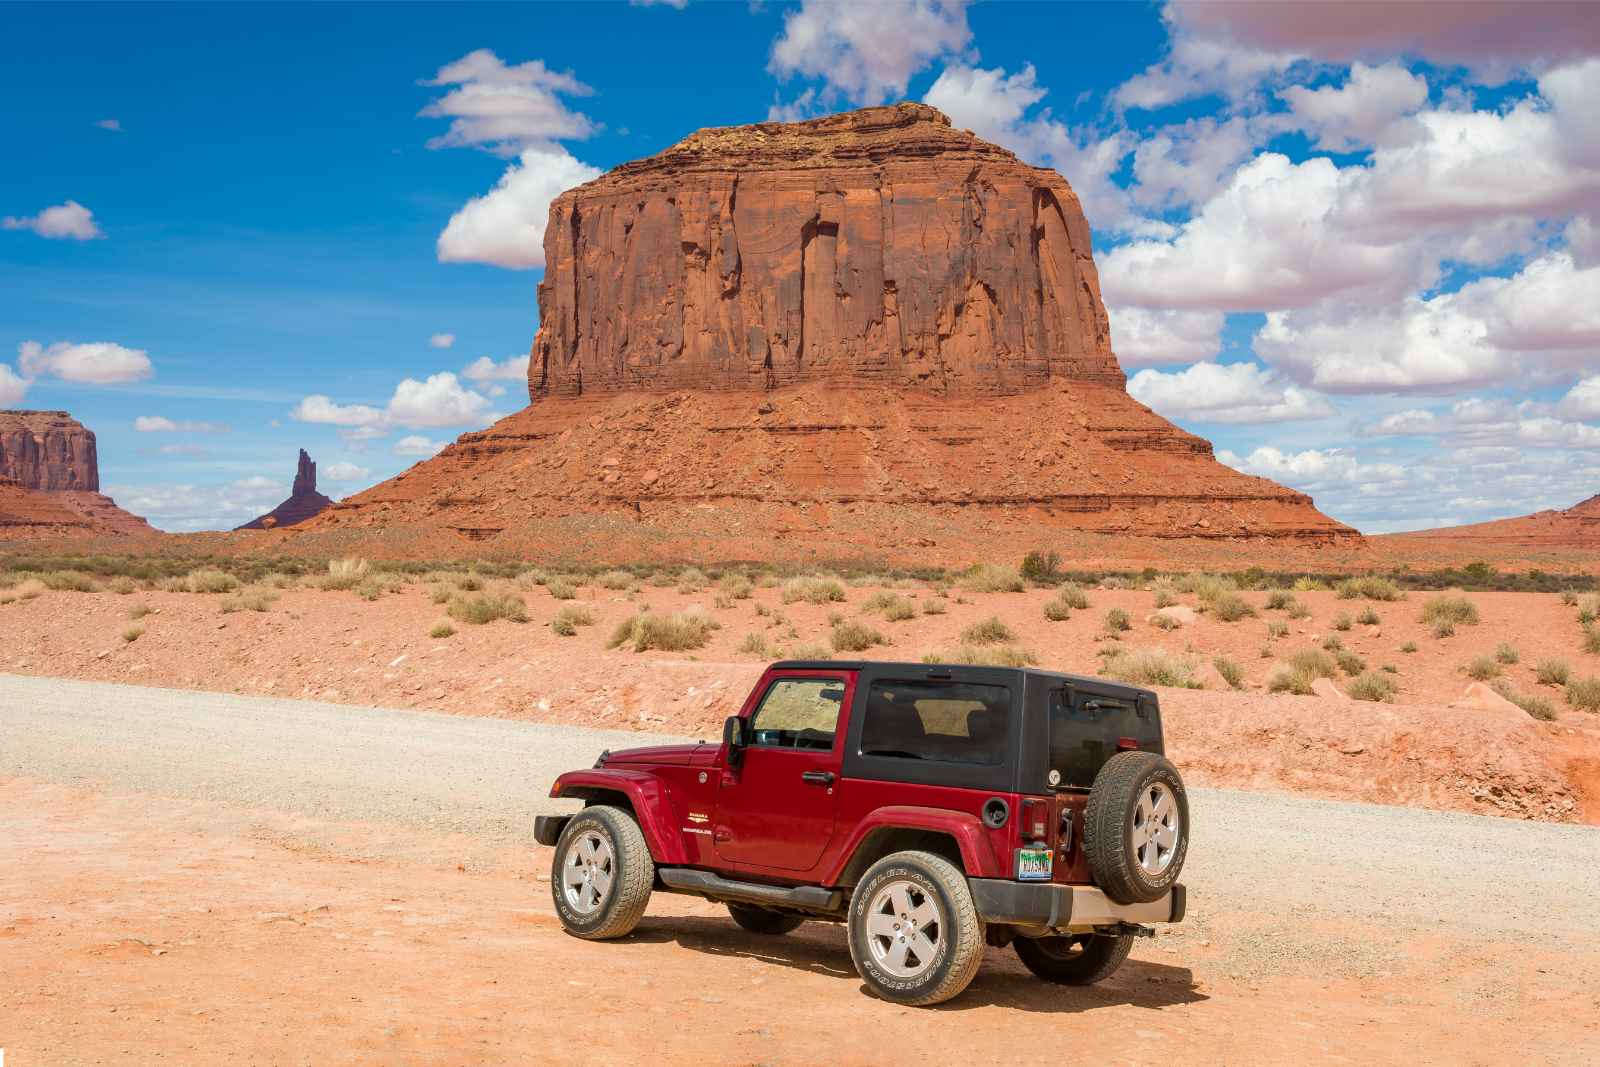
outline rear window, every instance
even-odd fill
[[[1049,784],[1068,787],[1089,788],[1101,766],[1116,753],[1120,739],[1128,738],[1147,748],[1154,739],[1151,721],[1139,714],[1136,699],[1055,688],[1050,694],[1050,730],[1049,769],[1059,774],[1059,780]]]
[[[925,681],[881,681],[871,684],[865,707],[860,747],[863,756],[994,766],[1004,762],[1010,729],[1011,695],[1007,686]]]

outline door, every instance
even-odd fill
[[[734,865],[786,871],[805,871],[817,865],[834,831],[836,789],[841,762],[840,718],[848,696],[848,675],[798,672],[773,679],[750,717],[750,739],[738,767],[723,770],[714,835],[719,858]]]

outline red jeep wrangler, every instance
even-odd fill
[[[586,939],[620,938],[635,929],[653,890],[699,895],[726,904],[735,922],[756,934],[784,934],[807,920],[845,922],[855,967],[875,994],[898,1003],[927,1006],[956,996],[974,979],[985,945],[1012,945],[1031,972],[1054,983],[1087,984],[1108,977],[1127,957],[1133,937],[1184,917],[1185,897],[1179,878],[1188,841],[1186,792],[1176,769],[1165,759],[1157,695],[1149,691],[1095,679],[1031,670],[943,665],[826,661],[776,663],[765,672],[739,715],[726,720],[722,742],[603,752],[593,768],[560,775],[549,795],[585,801],[578,814],[537,818],[536,840],[555,847],[551,881],[555,907],[567,932]]]

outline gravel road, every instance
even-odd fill
[[[0,675],[0,775],[276,810],[327,819],[390,822],[421,830],[465,834],[499,844],[531,841],[532,816],[564,807],[544,795],[557,772],[590,764],[601,749],[672,741],[661,735],[580,729],[475,717],[29,677]],[[1263,956],[1349,950],[1379,966],[1388,931],[1424,931],[1593,947],[1593,873],[1600,865],[1600,828],[1526,822],[1261,793],[1195,789],[1191,798],[1195,833],[1185,880],[1191,886],[1189,935],[1205,933],[1208,900],[1227,901],[1230,912],[1261,912],[1272,941]],[[1283,924],[1285,911],[1306,917],[1308,923]],[[1304,943],[1290,931],[1305,926]]]

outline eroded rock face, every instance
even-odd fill
[[[50,492],[63,491],[97,492],[99,488],[95,434],[63,411],[2,410],[0,414],[0,477],[9,478],[25,488]]]
[[[272,511],[241,526],[236,529],[268,529],[292,526],[314,517],[333,503],[331,499],[317,491],[316,466],[305,450],[301,448],[290,497]]]
[[[1010,394],[1058,380],[1121,385],[1082,209],[1064,179],[951,126],[944,114],[924,105],[902,103],[793,124],[771,123],[700,131],[656,156],[627,164],[554,200],[546,233],[546,275],[539,288],[540,326],[529,367],[531,396],[684,388],[725,390],[768,389],[810,382],[860,382],[946,394]]]

